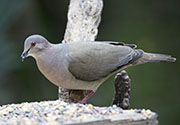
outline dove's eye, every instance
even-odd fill
[[[33,47],[37,44],[34,42],[33,42],[31,43],[31,47]]]

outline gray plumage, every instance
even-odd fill
[[[158,62],[162,61],[169,62],[174,62],[175,58],[167,55],[147,53],[139,49],[135,49],[137,45],[131,44],[126,44],[118,42],[90,42],[92,41],[86,42],[72,42],[60,44],[52,44],[48,42],[45,38],[39,35],[32,35],[25,40],[24,49],[22,56],[23,59],[27,56],[33,56],[37,63],[39,69],[46,78],[56,85],[59,86],[70,89],[91,90],[95,91],[101,84],[113,74],[121,70],[126,67],[148,62]]]

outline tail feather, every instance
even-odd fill
[[[136,61],[138,61],[138,63],[155,62],[175,62],[176,60],[177,59],[169,55],[162,54],[148,53],[144,52],[144,53],[140,59]]]

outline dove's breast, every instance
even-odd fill
[[[69,89],[76,89],[89,90],[93,90],[95,91],[99,85],[99,82],[101,81],[91,82],[83,81],[79,80],[72,76],[68,69],[68,60],[66,60],[66,54],[63,54],[63,51],[58,50],[57,52],[47,51],[45,52],[41,55],[35,58],[36,60],[37,65],[41,73],[51,82],[57,86],[58,86]]]
[[[65,61],[60,48],[59,52],[54,50],[55,51],[45,50],[47,51],[42,53],[44,54],[42,54],[37,57],[36,58],[37,65],[40,71],[47,79],[53,83],[58,86],[64,87],[68,87],[67,86],[63,84],[65,84],[65,80],[70,78],[67,77],[71,77],[68,74],[68,72],[66,68],[67,67],[67,63]]]

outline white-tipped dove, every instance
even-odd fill
[[[118,42],[113,42],[109,41],[105,42],[91,41],[87,42],[79,41],[81,42],[71,42],[59,44],[53,44],[49,42],[43,36],[37,35],[32,35],[27,38],[24,43],[24,50],[21,56],[22,60],[29,56],[33,56],[36,61],[38,67],[41,73],[50,81],[54,84],[58,86],[72,90],[91,90],[91,92],[82,100],[78,103],[85,103],[90,96],[95,92],[100,85],[112,75],[117,72],[127,67],[148,62],[175,62],[176,58],[174,58],[168,55],[159,54],[147,53],[140,49],[135,49],[137,45],[131,44],[126,44]]]

